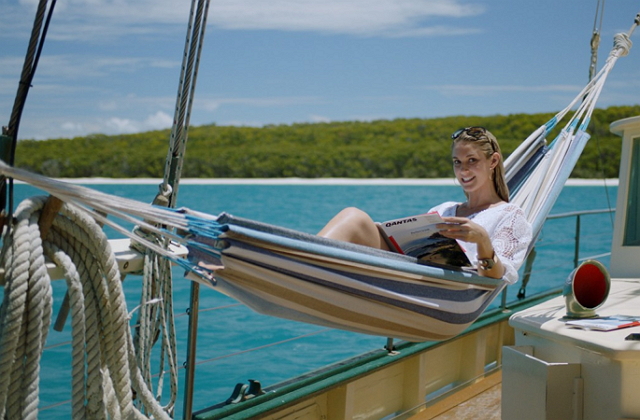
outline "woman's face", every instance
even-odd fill
[[[478,146],[471,142],[462,141],[455,143],[452,152],[453,166],[455,175],[466,194],[489,188],[494,188],[491,180],[493,169],[498,163],[499,156],[497,152],[487,158]]]

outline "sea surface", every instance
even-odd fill
[[[225,401],[231,394],[236,383],[245,383],[250,379],[257,379],[266,387],[324,366],[384,346],[386,338],[352,333],[259,315],[241,304],[211,289],[202,286],[200,296],[200,316],[197,341],[196,389],[194,395],[194,411]],[[374,220],[385,220],[423,212],[443,201],[464,199],[460,189],[453,185],[426,185],[418,183],[369,182],[307,183],[297,181],[274,183],[257,182],[251,183],[186,183],[180,186],[177,205],[212,214],[223,212],[315,234],[336,213],[346,206],[356,206],[368,212]],[[562,284],[573,268],[576,221],[575,217],[548,221],[536,244],[537,255],[527,290],[528,295]],[[51,331],[43,358],[40,391],[40,419],[70,418],[70,403],[71,365],[70,324],[68,320],[63,332]],[[565,187],[551,213],[557,214],[582,210],[610,209],[615,207],[617,186],[607,186],[605,180],[591,184]],[[595,255],[607,266],[610,258],[605,253],[610,252],[613,214],[599,214],[582,217],[580,259]],[[181,367],[186,359],[186,346],[190,285],[181,269],[174,269],[174,306],[178,339],[178,362]],[[113,182],[102,184],[94,182],[87,186],[111,194],[151,203],[157,191],[157,183]],[[129,275],[123,282],[129,311],[139,303],[140,277]],[[43,194],[31,186],[15,184],[15,205],[24,198]],[[54,320],[66,289],[64,281],[54,281]],[[182,418],[184,370],[181,368],[176,418]],[[514,300],[522,281],[508,290],[508,300]],[[165,381],[164,400],[170,391]],[[119,237],[112,232],[106,231],[111,238]]]

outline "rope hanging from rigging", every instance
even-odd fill
[[[159,365],[159,377],[157,381],[157,399],[161,397],[165,362],[170,368],[170,400],[167,406],[172,413],[177,395],[177,349],[173,309],[172,274],[169,260],[160,256],[157,252],[150,248],[134,245],[144,255],[143,290],[141,296],[135,339],[138,361],[148,386],[152,387],[151,370],[151,354],[154,346],[159,339],[160,344]],[[191,5],[175,108],[173,124],[170,137],[163,181],[159,186],[159,191],[153,201],[154,205],[172,208],[176,205],[180,179],[185,155],[191,114],[210,1],[211,0],[192,0]],[[163,249],[168,247],[169,241],[138,225],[134,230],[136,234]],[[187,362],[193,364],[194,350],[188,351]],[[186,402],[185,411],[190,413],[190,403]],[[152,306],[147,303],[153,301],[158,302]],[[186,395],[192,391],[187,390]]]

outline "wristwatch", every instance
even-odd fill
[[[480,268],[484,270],[488,270],[492,269],[497,262],[497,257],[494,250],[491,258],[478,258],[478,263]]]

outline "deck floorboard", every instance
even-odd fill
[[[435,420],[500,420],[501,418],[501,383],[492,387],[470,399],[447,411],[433,418]]]

